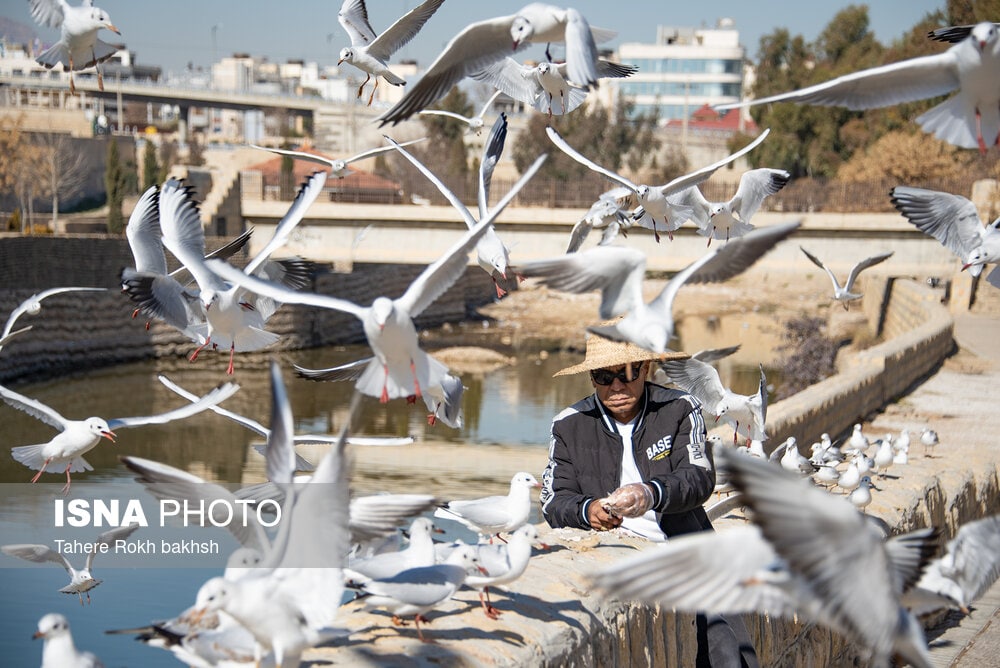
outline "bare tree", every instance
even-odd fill
[[[51,197],[52,207],[52,227],[55,232],[58,217],[60,201],[70,198],[81,190],[87,178],[87,169],[86,158],[83,152],[72,140],[68,134],[56,132],[46,132],[34,135],[33,142],[37,148],[40,159],[37,163],[39,174],[39,181],[43,193]]]

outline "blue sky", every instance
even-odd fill
[[[147,0],[96,0],[96,4],[107,11],[122,34],[120,40],[133,50],[141,63],[159,65],[168,71],[181,71],[189,61],[201,66],[234,52],[245,52],[279,62],[294,58],[328,63],[336,60],[338,51],[350,41],[337,21],[338,0],[171,0],[167,2]],[[823,3],[781,0],[710,0],[706,2],[677,2],[669,0],[580,0],[572,4],[586,16],[591,24],[618,31],[619,35],[609,46],[622,42],[651,42],[655,37],[655,25],[690,26],[714,26],[719,17],[733,17],[749,56],[754,58],[760,36],[781,26],[812,41],[838,10],[852,3],[838,0]],[[414,58],[426,67],[449,40],[468,23],[516,11],[527,3],[523,0],[493,0],[489,3],[469,0],[447,0],[416,37],[395,58]],[[871,0],[868,13],[877,38],[886,44],[898,37],[930,11],[944,8],[944,0]],[[368,15],[375,31],[382,31],[406,11],[419,4],[417,0],[368,0]],[[0,15],[33,25],[25,0],[4,1]],[[36,31],[46,42],[58,39],[56,30],[36,26]],[[106,42],[120,39],[106,32]],[[538,57],[530,51],[526,57]]]

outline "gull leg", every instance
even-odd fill
[[[205,347],[209,345],[211,341],[211,337],[209,336],[204,343],[197,347],[193,353],[188,358],[190,362],[194,362],[197,358],[199,354]]]
[[[987,148],[984,140],[982,136],[981,125],[981,115],[978,106],[975,110],[975,115],[977,136],[977,140],[980,152],[984,156],[987,152]]]
[[[370,73],[366,75],[366,80],[360,85],[358,90],[357,97],[359,100],[362,96],[363,91],[363,87],[367,84],[371,77]]]
[[[383,365],[385,376],[382,392],[380,396],[380,403],[387,403],[389,400],[387,389],[388,375],[388,365]]]
[[[417,630],[419,639],[424,643],[433,644],[436,642],[432,639],[427,639],[423,636],[421,631],[420,622],[428,623],[430,621],[428,619],[419,614],[414,616],[415,623]]]
[[[652,216],[650,216],[651,223],[652,225],[652,229],[656,243],[660,243],[660,237],[655,224],[655,218]]]
[[[37,481],[41,475],[45,470],[47,466],[51,461],[51,457],[45,460],[42,468],[35,475],[30,482],[33,483],[37,482]],[[926,454],[926,447],[925,452]]]
[[[498,619],[501,614],[499,610],[492,605],[490,600],[487,585],[479,594],[480,601],[485,614],[489,618],[494,620]],[[484,592],[485,594],[485,600],[484,597]]]
[[[411,360],[410,366],[414,381],[415,395],[418,398],[422,396],[420,387],[419,378],[418,379],[415,363]]]
[[[65,472],[67,481],[61,491],[64,495],[68,494],[71,485],[70,470],[72,463],[72,459],[69,464],[68,463]]]
[[[140,311],[140,308],[136,308],[132,313],[131,317],[133,318],[131,319],[135,319]]]
[[[231,345],[231,350],[229,362],[227,369],[227,375],[233,375],[234,371],[234,364],[235,344],[234,340]]]
[[[706,245],[706,248],[710,247],[711,243],[712,242],[715,230],[715,229],[714,225],[710,234],[708,237],[708,241]]]
[[[92,57],[95,63],[95,68],[97,72],[99,89],[102,93],[104,90],[103,78],[101,70],[100,65],[97,61],[96,55],[92,50]]]
[[[368,102],[368,106],[371,106],[373,100],[374,94],[376,91],[379,83],[379,79],[376,75],[375,79],[375,83],[370,95]]]
[[[494,276],[493,280],[495,287],[498,300],[503,297],[507,294],[507,291],[500,287],[499,283]]]

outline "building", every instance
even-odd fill
[[[629,78],[608,80],[617,90],[620,97],[631,99],[634,104],[631,115],[657,113],[662,121],[686,118],[702,106],[740,101],[741,96],[745,50],[739,43],[739,34],[732,19],[722,18],[713,29],[658,26],[655,43],[624,43],[619,46],[617,57],[620,62],[638,67],[638,71]]]

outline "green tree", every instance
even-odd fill
[[[142,193],[160,182],[160,169],[157,157],[156,148],[154,144],[151,140],[147,139],[144,146],[142,165]]]
[[[122,165],[117,141],[113,138],[109,138],[105,176],[105,180],[107,203],[109,208],[107,222],[108,233],[119,234],[124,230],[125,221],[122,209],[126,184],[126,175]]]

